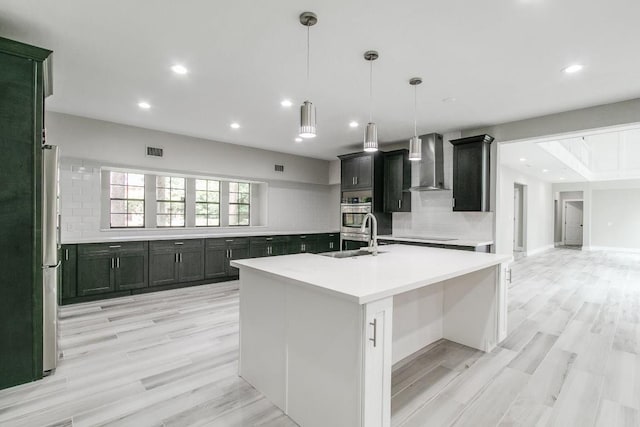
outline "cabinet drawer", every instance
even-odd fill
[[[152,252],[159,252],[174,251],[177,249],[187,250],[194,249],[201,249],[204,247],[204,243],[203,239],[186,239],[182,240],[171,240],[151,241],[149,247]]]
[[[250,240],[249,238],[227,238],[229,239],[224,239],[229,248],[249,248]]]
[[[82,244],[78,245],[78,256],[87,256],[111,254],[125,251],[130,252],[147,251],[147,242],[141,241],[139,242],[121,242],[99,243]]]

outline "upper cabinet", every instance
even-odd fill
[[[340,156],[341,162],[341,182],[343,191],[354,190],[371,189],[373,185],[374,161],[374,155],[369,153],[364,152]]]
[[[409,152],[405,149],[401,149],[384,153],[384,192],[383,196],[384,212],[411,212],[411,194],[409,190],[411,183],[411,165],[408,156]]]
[[[453,211],[471,211],[486,212],[490,211],[490,145],[494,138],[488,135],[484,134],[449,141],[454,145],[453,160]]]

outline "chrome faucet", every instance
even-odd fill
[[[378,254],[377,233],[377,220],[373,213],[367,213],[363,219],[360,231],[363,233],[366,231],[367,221],[370,220],[371,224],[371,232],[369,236],[369,242],[367,250],[374,256]]]

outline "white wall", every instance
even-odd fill
[[[584,243],[583,248],[589,250],[615,250],[640,252],[640,180],[625,180],[621,181],[608,181],[573,183],[554,184],[553,188],[554,192],[582,191],[584,200]]]
[[[450,189],[443,191],[430,191],[412,192],[412,211],[408,213],[393,213],[393,236],[430,237],[454,237],[473,240],[493,241],[494,212],[453,212],[452,205],[453,145],[449,143],[450,140],[460,138],[460,131],[443,134],[443,151],[445,188]],[[408,147],[408,140],[399,144],[386,145],[381,149],[386,150]],[[495,179],[492,172],[491,201],[492,210],[495,205],[493,188]],[[492,155],[492,164],[496,157]]]
[[[513,249],[514,225],[514,183],[525,185],[525,208],[524,212],[525,222],[525,231],[526,253],[530,255],[554,247],[554,197],[552,184],[544,182],[530,176],[521,173],[501,164],[500,173],[499,209],[496,230],[496,253],[511,253]]]
[[[339,230],[339,185],[329,185],[329,162],[182,136],[57,113],[46,113],[48,143],[60,146],[61,159],[60,178],[60,194],[63,242],[93,241],[138,235],[153,237],[211,233],[256,232],[320,232]],[[252,179],[267,183],[266,200],[268,204],[266,209],[267,225],[262,227],[204,228],[113,230],[101,229],[100,172],[102,167],[122,167],[152,172],[156,171],[219,177]],[[145,145],[165,148],[165,157],[159,159],[146,156]],[[274,172],[274,164],[285,165],[285,173]]]

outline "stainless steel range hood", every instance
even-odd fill
[[[432,191],[445,190],[444,181],[443,136],[436,133],[432,133],[420,136],[422,143],[422,159],[419,161],[412,161],[412,186],[409,191]]]

